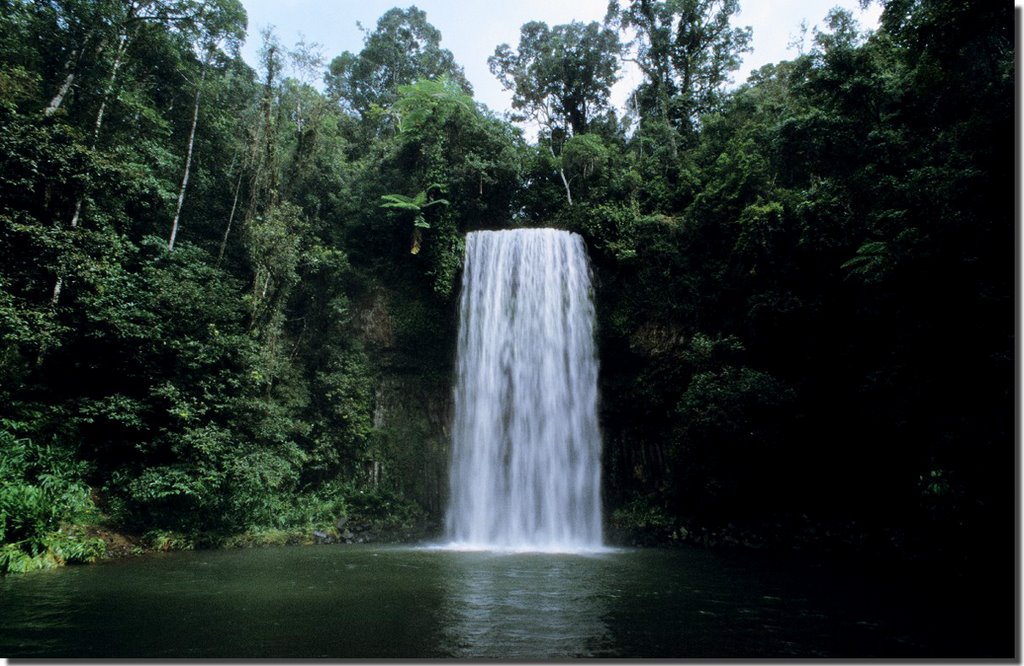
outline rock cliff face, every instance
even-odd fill
[[[383,455],[389,468],[384,472],[402,494],[420,504],[432,518],[442,518],[447,501],[450,440],[451,399],[450,388],[442,385],[428,386],[420,377],[384,368],[375,397],[374,426]]]
[[[452,374],[457,326],[454,309],[433,299],[379,286],[370,292],[360,307],[359,326],[375,375],[373,427],[366,473],[372,483],[385,485],[416,501],[434,521],[443,518],[448,496],[448,476],[452,403]]]

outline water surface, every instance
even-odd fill
[[[589,657],[953,657],[1012,656],[1013,644],[1012,590],[988,590],[958,583],[953,571],[941,582],[925,572],[911,570],[881,574],[850,565],[819,565],[767,558],[761,555],[692,549],[612,551],[587,555],[463,552],[423,548],[348,545],[176,553],[6,577],[0,584],[0,657],[178,658],[399,658],[450,657],[515,659]]]

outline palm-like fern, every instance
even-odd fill
[[[447,199],[438,199],[428,200],[430,191],[435,188],[440,189],[442,185],[434,183],[411,197],[400,194],[388,194],[381,197],[383,201],[380,206],[386,208],[414,212],[414,224],[411,254],[418,254],[421,244],[421,234],[420,229],[430,228],[430,224],[426,221],[425,210],[431,206],[438,204],[451,205]]]

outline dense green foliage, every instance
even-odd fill
[[[246,16],[237,0],[15,0],[0,4],[0,472],[0,571],[97,557],[101,547],[81,527],[97,523],[188,544],[215,535],[329,531],[345,515],[385,529],[440,517],[446,496],[447,428],[458,280],[466,231],[522,225],[554,225],[582,233],[592,253],[599,318],[606,501],[614,526],[677,539],[690,526],[829,526],[838,534],[897,534],[908,552],[933,552],[967,542],[1008,549],[1013,491],[1013,45],[1010,9],[957,0],[887,1],[879,31],[862,35],[848,13],[835,9],[801,56],[762,68],[734,90],[726,86],[749,42],[749,30],[730,25],[737,3],[678,0],[612,1],[604,25],[528,23],[517,50],[501,44],[490,61],[521,115],[540,123],[536,142],[473,100],[470,86],[436,30],[416,7],[384,14],[358,54],[345,52],[327,64],[315,44],[286,48],[266,32],[257,71],[238,57]],[[645,78],[620,119],[607,103],[623,56],[636,60]]]
[[[88,487],[83,481],[85,464],[76,460],[64,449],[52,446],[41,446],[17,434],[20,424],[5,421],[0,424],[0,544],[0,572],[18,572],[51,567],[70,562],[90,562],[104,553],[103,541],[89,536],[77,524],[90,522],[95,512]]]
[[[865,38],[844,11],[832,11],[808,52],[789,62],[765,66],[701,120],[699,139],[661,179],[651,167],[644,170],[645,192],[608,201],[571,217],[591,242],[602,290],[603,377],[612,497],[649,496],[672,515],[700,518],[698,524],[824,522],[838,530],[904,533],[915,550],[988,546],[1007,556],[1012,523],[1013,377],[1012,37],[1008,10],[968,2],[887,3],[880,31]]]

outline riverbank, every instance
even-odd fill
[[[271,546],[294,546],[328,544],[365,544],[376,543],[387,544],[414,543],[426,540],[438,532],[436,523],[426,520],[414,524],[394,525],[357,517],[340,519],[330,528],[259,529],[238,533],[204,532],[189,534],[164,530],[152,530],[139,534],[107,525],[96,525],[85,528],[86,537],[103,541],[103,552],[94,561],[131,558],[148,553],[190,550],[255,548]]]
[[[757,551],[801,558],[906,563],[970,561],[978,550],[1001,551],[994,535],[983,536],[963,530],[882,527],[854,521],[828,523],[803,515],[789,515],[758,523],[711,525],[633,504],[611,511],[605,522],[604,539],[608,546],[632,548],[689,547],[727,551]],[[8,566],[9,573],[74,564],[136,557],[148,553],[174,551],[257,548],[273,546],[290,546],[424,543],[438,538],[443,529],[439,521],[405,512],[402,518],[376,510],[350,514],[331,523],[312,523],[284,528],[258,528],[237,532],[198,531],[189,533],[156,528],[137,532],[117,524],[110,516],[100,513],[90,524],[60,528],[61,542],[51,550],[22,558],[17,566]]]
[[[830,559],[858,558],[876,561],[913,561],[950,558],[952,549],[932,549],[926,559],[921,552],[922,545],[905,531],[891,528],[873,532],[855,523],[844,527],[829,526],[806,519],[800,527],[779,522],[755,526],[738,526],[731,523],[720,527],[698,525],[691,521],[680,521],[670,529],[617,525],[613,519],[606,528],[605,541],[611,547],[640,548],[672,548],[679,547],[721,550],[755,551]],[[104,552],[96,561],[136,557],[147,553],[192,550],[235,549],[289,546],[380,544],[410,544],[428,542],[438,538],[442,530],[436,521],[424,520],[412,525],[383,525],[378,521],[355,518],[339,520],[332,528],[261,529],[232,534],[207,532],[188,534],[154,529],[140,535],[108,526],[91,526],[84,531],[87,537],[103,540]]]
[[[937,522],[905,525],[878,525],[856,520],[821,520],[804,514],[780,516],[757,522],[716,525],[648,510],[639,512],[628,507],[612,512],[606,531],[608,544],[629,547],[697,547],[711,549],[759,551],[794,557],[826,560],[958,566],[981,559],[1001,561],[998,554],[1013,552],[1014,525],[1008,521],[1002,525],[996,523],[955,525]]]

